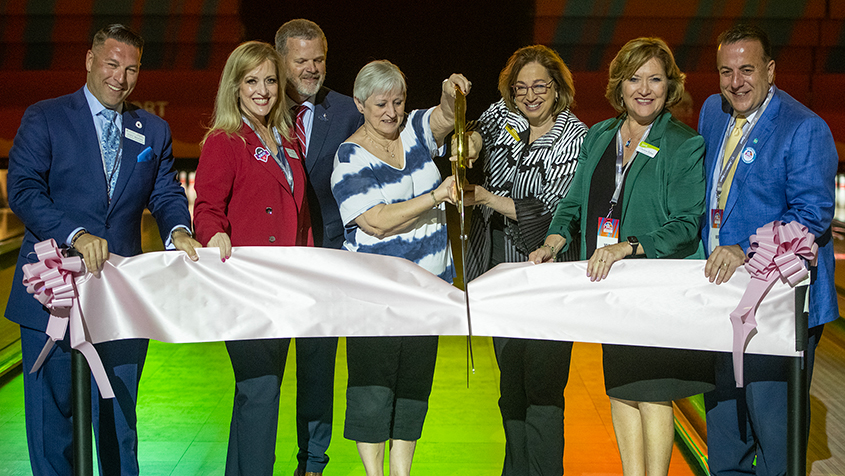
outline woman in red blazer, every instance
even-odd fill
[[[282,62],[271,45],[260,42],[246,42],[233,51],[225,65],[216,99],[212,126],[204,139],[195,184],[197,193],[194,222],[196,238],[206,246],[219,247],[222,261],[232,257],[232,246],[313,246],[306,196],[306,180],[298,144],[289,136],[291,120],[282,93],[286,79]],[[226,342],[236,380],[235,397],[225,475],[272,475],[273,469],[280,389],[290,339],[261,339]]]

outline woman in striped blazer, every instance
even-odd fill
[[[485,143],[479,158],[482,162],[483,180],[464,198],[467,205],[475,205],[466,262],[468,281],[500,263],[526,261],[530,252],[542,244],[557,203],[565,196],[574,175],[581,144],[588,128],[569,111],[575,99],[572,74],[557,53],[545,46],[535,45],[519,49],[512,55],[499,77],[499,90],[503,98],[489,107],[480,117],[478,129]],[[547,475],[560,476],[563,472],[563,443],[564,391],[568,378],[572,342],[565,342],[494,337],[494,345],[501,374],[499,403],[506,437],[506,448],[503,475]],[[578,259],[578,249],[566,253],[563,259]]]

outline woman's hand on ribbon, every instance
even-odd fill
[[[624,258],[632,253],[633,249],[629,243],[625,241],[597,249],[589,260],[587,267],[587,275],[592,282],[598,282],[607,277],[613,263]]]
[[[82,254],[86,267],[95,277],[99,277],[103,264],[109,257],[108,244],[107,240],[101,238],[89,233],[85,233],[78,237],[74,244],[74,248]]]
[[[745,262],[746,257],[740,245],[731,245],[729,246],[718,246],[710,255],[705,266],[705,276],[711,283],[714,282],[718,285],[728,281],[732,276],[738,267],[742,266]]]
[[[546,237],[544,244],[530,254],[528,260],[536,264],[540,264],[548,262],[553,262],[558,253],[561,251],[567,240],[562,236],[557,234],[553,234]]]
[[[208,241],[207,247],[219,247],[220,253],[221,261],[225,262],[229,258],[231,257],[232,248],[231,241],[228,235],[224,232],[218,232]]]

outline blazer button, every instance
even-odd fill
[[[273,212],[273,211],[272,207],[266,207],[265,211],[266,211],[267,214],[272,214]]]
[[[275,236],[270,236],[269,238],[269,242],[272,243],[274,243],[276,240]]]

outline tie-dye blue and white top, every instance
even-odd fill
[[[398,169],[385,163],[357,144],[346,141],[340,145],[336,155],[331,179],[332,191],[339,206],[341,217],[345,226],[343,248],[350,251],[378,254],[404,258],[414,262],[430,272],[451,283],[454,277],[454,270],[447,232],[445,202],[429,210],[418,217],[416,224],[410,231],[380,239],[366,233],[356,225],[356,218],[378,204],[391,204],[406,201],[434,190],[442,181],[439,171],[433,161],[438,149],[429,121],[432,110],[415,110],[410,113],[405,127],[400,134],[405,159],[403,169]]]

